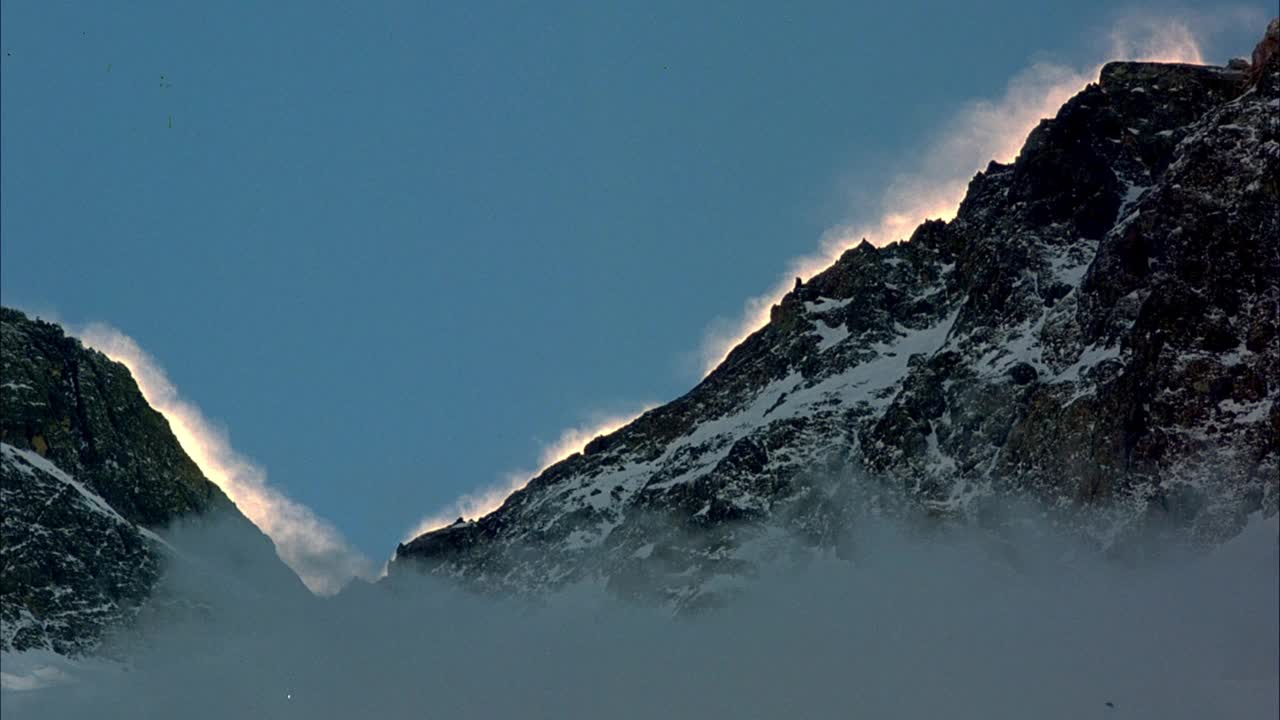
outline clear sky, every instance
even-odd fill
[[[334,523],[361,551],[383,559],[421,517],[515,469],[536,467],[540,450],[568,427],[676,397],[700,378],[699,348],[713,323],[739,317],[744,301],[775,283],[790,258],[813,251],[825,229],[858,218],[902,168],[915,162],[946,119],[974,100],[999,97],[1013,76],[1039,60],[1083,69],[1106,57],[1109,30],[1125,15],[1185,17],[1212,62],[1247,54],[1262,32],[1269,3],[1115,7],[1091,0],[1054,3],[723,2],[83,3],[7,0],[3,5],[0,300],[73,323],[106,322],[127,333],[160,362],[183,394],[228,430],[234,447],[266,468],[274,485]]]

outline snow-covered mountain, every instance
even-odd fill
[[[202,600],[165,591],[164,580],[169,561],[237,581],[250,564],[256,569],[251,583],[263,583],[264,572],[271,590],[305,597],[306,588],[276,556],[271,541],[247,520],[217,486],[206,479],[178,443],[164,417],[148,406],[127,369],[68,336],[55,324],[30,319],[16,310],[0,307],[0,504],[3,508],[0,541],[0,651],[43,651],[72,656],[102,651],[102,643],[112,630],[129,625],[143,612],[180,612]],[[216,530],[220,547],[184,547],[166,536],[176,523],[197,523]]]
[[[910,238],[880,249],[863,243],[785,296],[770,318],[695,388],[548,468],[489,515],[424,534],[397,548],[390,575],[425,571],[486,592],[537,593],[581,582],[602,583],[621,596],[688,610],[719,603],[770,557],[805,547],[845,557],[860,553],[853,530],[867,517],[891,517],[925,529],[952,522],[974,523],[996,531],[1029,516],[1122,555],[1158,551],[1168,543],[1215,544],[1238,533],[1251,512],[1274,516],[1280,504],[1280,84],[1280,26],[1273,20],[1250,62],[1218,67],[1117,62],[1031,134],[1017,160],[977,174],[953,222],[925,222]],[[189,569],[277,597],[310,597],[270,544],[185,454],[162,415],[148,406],[127,370],[45,322],[0,308],[0,650],[78,655],[107,652],[112,633],[154,613],[206,612],[208,604],[166,584],[166,568]],[[183,544],[183,524],[201,526],[199,546]]]
[[[690,609],[716,603],[766,556],[798,545],[850,553],[846,532],[864,516],[885,515],[929,523],[954,519],[999,529],[1013,502],[1031,502],[1046,523],[1074,532],[1115,553],[1143,553],[1167,542],[1212,544],[1237,534],[1252,511],[1275,515],[1280,498],[1280,333],[1280,33],[1274,20],[1250,61],[1224,67],[1118,62],[1033,131],[1013,164],[992,163],[973,178],[955,220],[925,222],[908,239],[879,249],[865,242],[788,294],[772,311],[771,318],[689,393],[640,417],[542,472],[491,514],[422,535],[398,547],[390,574],[422,569],[484,591],[538,592],[582,581],[607,583],[615,592]]]

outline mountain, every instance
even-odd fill
[[[55,324],[30,319],[16,310],[0,307],[0,504],[4,509],[0,532],[0,651],[47,650],[67,656],[99,651],[109,632],[135,621],[143,611],[172,612],[199,599],[180,597],[164,589],[166,570],[174,561],[234,578],[250,560],[268,567],[273,588],[306,593],[298,578],[276,558],[271,541],[249,522],[183,451],[163,416],[149,407],[126,368],[68,336]],[[168,533],[175,524],[194,523],[215,528],[224,544],[215,549],[184,547]]]
[[[992,163],[973,178],[954,221],[926,221],[906,240],[878,248],[864,242],[774,305],[769,323],[750,336],[688,394],[648,412],[542,472],[492,513],[419,536],[397,548],[390,575],[423,570],[483,591],[533,593],[581,582],[602,582],[619,594],[689,609],[716,604],[766,557],[796,545],[856,554],[848,533],[866,517],[889,516],[921,523],[970,522],[997,530],[1016,519],[1009,507],[1029,502],[1044,523],[1078,535],[1115,554],[1158,552],[1166,543],[1213,544],[1237,534],[1251,512],[1275,515],[1279,501],[1280,373],[1280,31],[1273,20],[1250,62],[1233,61],[1227,68],[1117,61],[1031,133],[1014,163]]]

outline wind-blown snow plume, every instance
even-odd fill
[[[704,374],[713,371],[740,342],[767,323],[771,308],[792,288],[794,277],[808,278],[832,265],[843,253],[865,239],[877,247],[907,238],[913,229],[927,219],[953,219],[971,178],[991,160],[1010,163],[1041,119],[1053,116],[1067,100],[1097,78],[1104,62],[1084,71],[1050,63],[1036,63],[1014,77],[999,100],[978,100],[967,105],[939,130],[939,139],[919,152],[920,164],[898,175],[886,188],[880,200],[878,218],[872,222],[841,225],[826,232],[816,253],[792,260],[777,284],[767,293],[747,300],[739,322],[712,326],[703,343]],[[1136,16],[1125,19],[1111,35],[1110,58],[1158,62],[1204,63],[1195,35],[1185,23]]]
[[[975,101],[962,108],[940,131],[939,139],[919,153],[921,164],[898,175],[886,188],[879,203],[879,216],[873,223],[836,226],[823,235],[818,252],[792,260],[779,281],[769,292],[746,301],[742,318],[737,323],[713,326],[703,344],[704,375],[719,365],[731,349],[768,322],[770,308],[791,289],[794,277],[808,278],[832,265],[841,254],[864,239],[881,246],[906,237],[918,225],[928,218],[953,219],[972,176],[990,161],[1012,162],[1031,131],[1043,118],[1050,117],[1071,97],[1097,78],[1104,62],[1084,72],[1051,63],[1037,63],[1012,78],[1000,99]],[[1111,35],[1110,58],[1163,62],[1204,63],[1199,45],[1186,23],[1134,15],[1124,19]],[[537,473],[512,473],[500,484],[459,498],[449,509],[426,518],[413,529],[409,538],[446,525],[460,517],[479,517],[493,510]],[[571,428],[543,453],[542,469],[578,450],[593,437],[616,430],[632,420],[634,416],[612,418],[591,429]]]
[[[500,483],[476,492],[463,495],[446,508],[423,519],[408,533],[405,539],[411,539],[429,531],[449,525],[460,517],[469,519],[483,516],[497,509],[505,499],[550,466],[582,450],[593,439],[620,429],[654,406],[646,405],[635,413],[604,417],[597,422],[564,430],[556,441],[542,449],[539,458],[539,469],[535,471],[515,471],[506,474]]]
[[[75,333],[87,346],[98,350],[128,368],[148,404],[163,415],[181,446],[208,479],[220,487],[242,512],[272,540],[281,559],[296,572],[309,589],[319,594],[335,594],[352,576],[371,577],[374,569],[371,561],[352,548],[332,525],[319,518],[308,508],[292,500],[268,485],[265,470],[235,451],[224,433],[207,420],[198,408],[181,397],[160,366],[129,337],[107,325],[93,324]]]

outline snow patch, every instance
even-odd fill
[[[852,297],[841,300],[836,300],[828,298],[820,298],[816,301],[806,301],[803,306],[808,314],[824,314],[847,306],[853,299]]]
[[[6,443],[0,443],[0,454],[22,473],[35,477],[33,470],[38,470],[69,486],[82,496],[92,510],[125,525],[132,526],[132,524],[112,508],[103,498],[72,478],[48,460],[33,451],[21,449]]]
[[[815,334],[819,337],[818,352],[824,352],[846,340],[851,333],[843,323],[834,328],[827,326],[824,321],[820,320],[814,323],[815,327]]]

